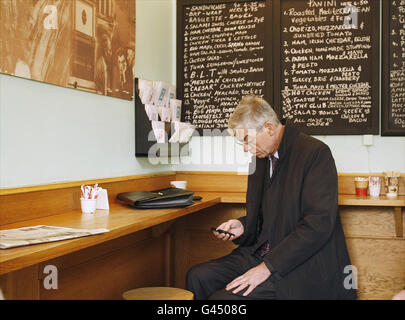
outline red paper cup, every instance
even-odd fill
[[[361,197],[366,198],[367,196],[367,188],[360,188],[356,187],[356,195],[357,197]]]

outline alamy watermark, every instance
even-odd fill
[[[50,30],[54,29],[58,29],[58,11],[56,6],[54,5],[46,5],[43,12],[48,15],[44,18],[43,24],[45,29]]]
[[[58,270],[56,266],[52,265],[46,265],[43,272],[45,274],[47,274],[48,275],[44,278],[43,283],[45,289],[49,290],[53,289],[54,290],[58,289]]]
[[[256,157],[252,157],[252,154],[245,152],[244,147],[237,143],[236,138],[228,135],[227,130],[213,129],[203,129],[201,136],[198,130],[194,131],[190,139],[187,143],[189,145],[168,142],[168,133],[166,132],[157,135],[164,137],[165,142],[160,143],[156,142],[155,134],[152,129],[148,135],[148,141],[154,142],[148,150],[148,160],[150,164],[155,165],[160,164],[164,165],[171,164],[196,165],[232,165],[238,174],[245,174],[248,170],[253,173],[256,168]],[[257,130],[249,129],[247,133],[251,138],[256,136]]]
[[[357,275],[358,274],[357,269],[355,266],[351,265],[346,265],[343,271],[344,274],[348,274],[344,279],[343,285],[345,289],[349,290],[358,288]]]

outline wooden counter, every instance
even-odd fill
[[[215,205],[221,202],[221,198],[218,194],[212,193],[198,193],[204,198],[190,206],[185,208],[167,209],[136,209],[120,204],[114,203],[110,206],[110,210],[97,210],[95,214],[83,214],[79,211],[77,211],[1,226],[0,229],[11,229],[39,225],[46,225],[88,229],[95,228],[105,228],[111,231],[106,233],[73,239],[1,250],[0,251],[0,275],[32,265],[76,251],[127,235],[148,228],[172,221],[183,216]]]
[[[236,246],[230,242],[216,241],[209,229],[231,218],[237,218],[246,214],[246,191],[247,175],[232,173],[210,172],[167,172],[155,174],[65,183],[53,185],[10,189],[0,191],[0,229],[9,229],[42,224],[78,228],[105,228],[111,231],[104,234],[4,250],[0,250],[0,285],[7,299],[120,299],[124,291],[143,286],[172,286],[184,288],[185,274],[192,265],[228,254]],[[356,174],[339,175],[339,202],[342,221],[350,256],[359,273],[359,299],[388,299],[405,284],[405,256],[404,217],[405,199],[403,178],[400,187],[400,195],[393,199],[384,197],[359,199],[354,195],[353,178]],[[116,203],[116,195],[121,192],[166,188],[171,180],[188,180],[188,189],[195,191],[195,195],[200,195],[204,198],[187,208],[150,210],[138,210]],[[94,214],[81,214],[79,198],[81,184],[93,184],[97,182],[109,192],[110,212],[99,210]],[[44,268],[49,264],[58,268],[59,290],[47,290],[42,283],[45,277]]]
[[[195,195],[201,195],[203,199],[188,207],[175,209],[157,209],[138,210],[121,204],[113,203],[109,211],[103,210],[97,210],[95,214],[83,214],[78,210],[67,213],[0,226],[0,230],[5,229],[11,229],[37,225],[46,225],[88,229],[95,228],[105,228],[111,231],[103,234],[61,241],[2,250],[0,250],[0,275],[16,270],[24,268],[37,263],[57,257],[111,240],[148,228],[172,221],[178,218],[220,203],[246,203],[246,193],[233,193],[199,192]],[[394,199],[383,196],[379,199],[371,198],[360,199],[353,195],[339,195],[339,205],[356,206],[376,206],[405,207],[405,195]],[[398,231],[402,232],[402,215],[398,217]],[[402,234],[397,236],[402,237]]]

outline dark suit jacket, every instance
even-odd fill
[[[287,123],[279,150],[279,160],[270,182],[267,203],[271,203],[267,211],[262,213],[270,225],[262,226],[259,213],[262,198],[264,175],[265,159],[253,158],[249,168],[248,186],[246,199],[247,215],[239,219],[246,229],[240,238],[234,240],[235,244],[252,247],[252,252],[261,244],[256,242],[262,227],[268,232],[267,238],[271,245],[271,250],[264,258],[265,265],[274,273],[276,294],[279,299],[356,299],[356,289],[344,289],[344,279],[351,274],[343,272],[346,266],[351,265],[338,210],[338,194],[337,173],[334,160],[328,146],[319,140],[299,132]]]

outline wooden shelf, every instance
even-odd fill
[[[355,195],[349,194],[340,194],[338,201],[339,205],[365,206],[377,206],[400,207],[405,207],[405,196],[400,196],[393,198],[388,197],[384,195],[377,198],[375,198],[368,196],[365,198],[360,198]]]
[[[383,195],[377,198],[370,197],[364,198],[359,198],[355,195],[349,194],[340,194],[338,198],[338,204],[342,206],[373,206],[396,207],[405,207],[405,196],[399,196],[395,198],[385,197],[387,196]],[[216,195],[221,197],[221,203],[246,203],[246,192],[204,192],[204,194],[209,195]]]

